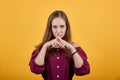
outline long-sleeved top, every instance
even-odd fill
[[[80,68],[76,68],[75,66],[73,57],[70,57],[70,58],[64,55],[66,54],[63,54],[63,50],[61,49],[56,49],[55,52],[55,56],[49,55],[46,54],[45,59],[45,63],[43,65],[39,65],[35,63],[35,59],[39,52],[35,49],[32,53],[32,54],[29,64],[31,71],[32,72],[36,74],[42,74],[42,76],[44,79],[45,80],[72,80],[72,78],[74,74],[75,72],[75,74],[80,76],[85,75],[90,73],[90,68],[89,64],[87,60],[87,56],[83,49],[81,47],[77,47],[75,48],[83,60],[83,64]]]

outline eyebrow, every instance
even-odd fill
[[[59,25],[51,25],[53,26],[57,26]],[[59,26],[64,26],[63,24]]]

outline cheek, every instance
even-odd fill
[[[64,37],[66,32],[66,30],[63,30],[61,34],[61,37]]]
[[[66,27],[63,31],[64,36],[66,32]]]
[[[53,29],[52,32],[55,37],[56,35],[56,30]]]

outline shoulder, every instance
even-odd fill
[[[80,47],[79,44],[75,43],[77,42],[72,42],[72,45],[75,47]]]
[[[32,55],[33,57],[38,55],[39,52],[38,49],[34,49],[32,52]]]

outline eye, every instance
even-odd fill
[[[64,25],[60,25],[61,28],[64,28]]]
[[[51,26],[54,28],[57,28],[57,26],[55,25]]]

